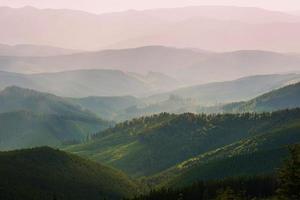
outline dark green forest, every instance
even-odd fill
[[[119,199],[132,196],[138,192],[138,188],[135,182],[128,177],[123,173],[119,171],[71,154],[59,150],[55,150],[48,147],[40,147],[31,149],[3,152],[0,153],[0,199],[7,200],[69,200],[80,200]]]
[[[233,178],[220,179],[216,180],[198,181],[188,186],[171,188],[163,188],[152,190],[146,195],[142,195],[131,199],[132,200],[172,200],[176,199],[185,200],[239,200],[252,200],[256,199],[267,200],[296,200],[300,199],[300,144],[291,146],[290,145],[288,158],[284,161],[280,168],[276,169],[274,174],[266,176],[241,176]]]

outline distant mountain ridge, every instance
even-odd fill
[[[22,74],[0,71],[0,89],[4,89],[6,87],[14,85],[33,89],[54,94],[59,96],[70,97],[104,96],[121,96],[130,95],[139,96],[152,94],[161,91],[166,91],[176,88],[180,84],[177,80],[170,78],[164,78],[168,76],[158,74],[160,73],[150,75],[155,79],[148,80],[148,75],[138,77],[130,73],[125,72],[118,70],[97,69],[93,70],[84,70],[66,71],[54,73],[32,74]],[[162,81],[166,85],[161,86]]]
[[[300,74],[272,74],[268,75],[251,76],[236,80],[217,83],[213,83],[184,88],[169,92],[155,95],[148,97],[137,98],[131,97],[92,97],[77,99],[71,99],[76,103],[87,109],[95,111],[100,117],[120,122],[126,120],[144,116],[148,116],[165,112],[178,114],[186,112],[199,113],[205,113],[234,112],[244,112],[233,109],[241,103],[231,103],[238,101],[247,101],[247,100],[255,102],[254,98],[269,92],[300,81]],[[282,106],[280,106],[271,110],[266,109],[261,111],[274,111],[279,109],[294,108],[298,101],[297,92],[294,95],[282,94],[282,99],[286,99],[286,103],[282,102]],[[294,102],[293,106],[287,102]],[[268,108],[267,101],[265,107]],[[253,112],[249,108],[247,111]],[[278,103],[280,104],[280,98]]]
[[[72,54],[80,52],[79,50],[74,50],[61,48],[49,46],[37,45],[21,44],[23,45],[8,45],[0,44],[0,56],[10,56],[29,57],[39,57],[54,56]]]
[[[282,50],[286,52],[295,52],[299,51],[299,45],[296,44],[299,33],[299,17],[291,14],[257,8],[221,6],[197,6],[193,7],[189,7],[169,9],[156,9],[140,11],[131,10],[123,12],[111,13],[107,13],[99,15],[78,11],[63,9],[58,10],[52,9],[37,9],[32,7],[16,8],[0,7],[0,27],[7,27],[1,31],[0,38],[0,43],[11,44],[31,44],[57,46],[73,49],[93,50],[97,49],[118,48],[126,48],[150,45],[159,45],[200,48],[211,50],[231,51],[245,49]],[[27,19],[25,23],[16,19]],[[60,37],[63,35],[69,37]],[[59,19],[60,23],[56,23]],[[279,32],[281,34],[273,34]],[[41,35],[45,37],[37,37]]]
[[[171,47],[159,46],[141,46],[143,47],[124,49],[111,49],[92,52],[86,52],[70,55],[46,57],[42,58],[38,57],[39,58],[30,57],[32,58],[14,57],[0,57],[0,69],[6,71],[23,73],[24,72],[28,73],[33,72],[53,72],[70,70],[89,69],[113,69],[137,73],[158,72],[165,73],[174,71],[185,68],[204,58],[210,52],[200,52],[189,49],[179,49]],[[173,68],[170,70],[170,65]]]
[[[249,100],[255,97],[263,94],[272,90],[277,89],[290,84],[300,81],[300,75],[295,73],[289,74],[276,74],[258,75],[245,77],[238,79],[230,81],[218,82],[203,84],[195,85],[196,86],[185,87],[172,91],[151,96],[146,100],[152,102],[159,101],[168,99],[170,95],[174,95],[178,96],[182,98],[190,98],[197,99],[200,104],[204,105],[224,103],[229,103],[237,101],[242,101],[240,99]]]
[[[162,46],[143,46],[138,48],[104,50],[93,52],[86,52],[69,55],[42,57],[0,57],[0,70],[4,71],[20,73],[43,73],[67,71],[82,70],[106,70],[111,69],[131,73],[131,75],[138,74],[149,74],[143,78],[141,75],[135,77],[146,80],[149,75],[168,82],[161,81],[161,86],[172,88],[172,82],[179,85],[186,85],[231,80],[247,76],[253,75],[274,73],[289,73],[299,71],[300,58],[299,54],[281,53],[257,50],[245,50],[230,52],[211,52],[188,48],[178,48]],[[181,83],[178,83],[170,78],[173,77]],[[170,77],[164,77],[156,73],[160,73]],[[150,81],[155,79],[151,78]]]

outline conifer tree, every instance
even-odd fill
[[[288,160],[287,160],[279,171],[279,188],[277,192],[278,192],[279,199],[284,200],[299,200],[300,198],[300,144],[290,147],[290,156]]]

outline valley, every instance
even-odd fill
[[[7,200],[300,200],[300,194],[300,24],[300,4],[289,0],[284,2],[252,1],[210,1],[200,0],[196,2],[157,0],[119,0],[109,1],[77,0],[43,1],[31,0],[27,1],[0,1],[0,199]]]

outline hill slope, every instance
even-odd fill
[[[57,96],[32,90],[15,87],[10,87],[0,92],[0,119],[1,123],[0,130],[0,136],[1,140],[0,145],[0,149],[10,149],[30,147],[45,145],[55,146],[59,146],[65,143],[72,143],[82,141],[87,138],[88,135],[108,127],[112,124],[99,118],[94,114],[77,106],[62,98]]]
[[[300,81],[300,74],[271,74],[269,75],[262,75],[252,76],[246,77],[231,81],[219,82],[197,85],[183,88],[179,89],[169,92],[151,96],[146,100],[149,102],[155,102],[168,99],[170,95],[174,95],[178,96],[182,98],[191,98],[195,99],[199,101],[200,105],[211,105],[221,103],[230,103],[236,101],[250,100],[255,97],[263,94],[270,91],[287,85],[293,83]]]
[[[119,199],[131,196],[136,193],[136,185],[127,176],[120,172],[110,168],[68,153],[46,147],[6,152],[0,152],[0,175],[2,178],[0,185],[1,190],[0,199],[30,200],[29,199],[45,200],[62,199],[70,200],[76,199],[81,200],[86,199]]]
[[[173,115],[164,113],[150,117],[143,117],[119,124],[112,128],[100,133],[90,142],[86,144],[71,146],[67,150],[108,164],[121,169],[130,174],[136,176],[152,175],[171,167],[190,158],[224,146],[252,136],[255,136],[267,130],[272,129],[279,128],[292,121],[299,120],[300,116],[299,110],[293,110],[289,111],[281,111],[270,114],[241,114],[199,115],[189,114]]]
[[[91,110],[103,119],[111,120],[115,121],[120,119],[119,115],[129,108],[132,107],[139,106],[144,104],[141,100],[132,96],[117,96],[115,97],[95,97],[75,98],[68,99],[72,102],[90,110]]]
[[[198,180],[207,179],[217,179],[232,176],[245,176],[269,173],[273,173],[274,169],[278,168],[287,154],[287,146],[290,145],[299,143],[300,139],[299,130],[300,130],[299,119],[296,119],[288,122],[284,125],[276,128],[272,128],[254,136],[246,138],[234,143],[213,150],[189,159],[163,172],[156,176],[154,176],[150,182],[158,182],[162,185],[168,185],[179,186],[188,185]],[[253,163],[257,163],[254,166]]]
[[[223,109],[226,112],[265,112],[283,109],[300,107],[300,83],[296,83],[270,92],[262,95],[249,101],[245,102],[236,103],[230,104],[224,106]]]
[[[38,113],[48,114],[52,114],[76,117],[95,118],[95,116],[92,112],[85,110],[78,106],[74,105],[65,99],[48,93],[44,93],[29,89],[22,88],[14,86],[6,88],[0,92],[0,113],[16,111],[22,110],[26,110]]]

